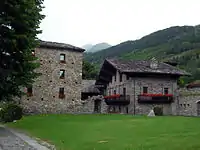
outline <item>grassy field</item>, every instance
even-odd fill
[[[200,150],[200,118],[184,117],[157,117],[153,118],[141,117],[134,117],[130,115],[124,116],[126,115],[52,115],[44,116],[33,116],[25,117],[21,120],[16,123],[7,124],[11,127],[21,129],[27,132],[31,135],[42,139],[48,141],[56,146],[58,150]]]

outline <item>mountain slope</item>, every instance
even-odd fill
[[[200,48],[200,26],[184,26],[180,27],[178,26],[173,27],[158,31],[148,35],[138,40],[132,41],[127,41],[117,45],[101,51],[91,54],[86,54],[85,59],[93,63],[97,64],[101,64],[105,58],[111,58],[116,57],[124,59],[150,59],[155,56],[159,60],[171,60],[175,61],[179,63],[179,67],[180,67],[194,74],[191,78],[187,78],[187,82],[194,80],[199,77],[197,77],[200,73],[198,68],[200,68],[199,64],[200,64],[199,54]],[[191,64],[194,63],[194,65]]]
[[[95,45],[94,45],[86,51],[89,52],[93,53],[101,50],[102,50],[106,49],[112,46],[107,43],[100,43]]]
[[[84,48],[82,49],[88,50],[92,48],[94,46],[91,44],[87,44],[81,47]]]

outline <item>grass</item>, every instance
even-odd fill
[[[31,135],[53,143],[57,148],[59,150],[199,150],[200,148],[200,128],[199,130],[200,122],[200,118],[190,117],[156,117],[152,118],[144,117],[136,117],[129,115],[48,115],[44,116],[33,116],[25,117],[21,120],[16,123],[11,123],[7,125],[14,128],[20,129],[27,132]]]

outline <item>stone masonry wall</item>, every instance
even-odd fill
[[[122,77],[122,81],[121,83],[119,79],[120,77],[119,72],[117,72],[116,75],[116,82],[114,75],[112,79],[107,88],[107,94],[114,94],[115,89],[117,94],[123,94],[123,88],[126,88],[126,94],[130,96],[130,103],[128,106],[128,113],[133,114],[146,114],[146,115],[157,105],[149,104],[139,104],[138,101],[138,95],[143,93],[143,86],[148,87],[148,93],[159,94],[157,93],[162,93],[164,92],[164,88],[168,88],[169,90],[169,94],[173,94],[174,96],[174,102],[170,104],[166,104],[158,105],[163,108],[163,111],[164,115],[176,115],[177,113],[177,99],[178,95],[177,86],[177,81],[178,80],[167,77],[139,77],[129,78],[129,80],[127,80],[126,76],[124,73]],[[122,114],[127,112],[127,106],[123,106],[122,105],[121,110]],[[119,109],[118,106],[114,109]]]
[[[180,89],[180,95],[178,99],[178,115],[189,116],[199,116],[200,114],[196,113],[198,112],[198,103],[200,100],[200,88],[187,89],[183,88],[185,89]]]
[[[77,112],[81,105],[80,101],[81,99],[81,93],[82,71],[82,60],[83,54],[80,52],[53,49],[37,48],[35,51],[35,55],[39,58],[40,66],[36,71],[43,74],[35,80],[37,81],[33,85],[33,96],[29,97],[25,95],[21,100],[21,105],[23,106],[26,113],[58,113]],[[64,99],[59,99],[59,88],[64,88],[65,95]],[[61,69],[65,70],[65,78],[60,80],[59,76],[60,70]],[[66,63],[60,63],[60,54],[65,54]]]

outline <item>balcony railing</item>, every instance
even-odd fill
[[[162,104],[169,103],[173,102],[173,95],[171,94],[164,95],[162,94],[141,94],[143,95],[138,95],[138,103],[143,103],[158,104]]]
[[[128,95],[118,95],[116,96],[107,96],[105,97],[105,101],[107,105],[129,105],[130,103],[130,96]]]

